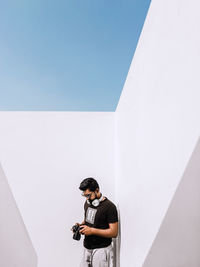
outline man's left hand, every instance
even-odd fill
[[[81,230],[79,232],[82,234],[86,235],[86,236],[94,234],[93,233],[93,228],[89,227],[85,225],[81,225]]]

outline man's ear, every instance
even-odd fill
[[[99,192],[99,188],[98,187],[95,191],[97,194]]]

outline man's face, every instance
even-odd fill
[[[82,192],[82,196],[86,197],[86,199],[90,200],[94,200],[96,198],[97,190],[94,191],[96,192],[91,191],[88,189],[86,189],[86,190]]]

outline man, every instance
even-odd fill
[[[107,198],[103,196],[99,190],[99,186],[97,182],[94,178],[85,178],[81,183],[79,188],[82,192],[82,194],[86,199],[84,206],[85,213],[84,217],[84,221],[81,225],[80,233],[84,235],[84,250],[83,257],[80,267],[113,267],[113,259],[112,238],[116,238],[118,234],[118,218],[116,206]]]

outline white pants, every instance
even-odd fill
[[[112,245],[109,246],[104,248],[92,249],[88,249],[84,248],[82,261],[81,262],[80,267],[114,267],[113,249]]]

